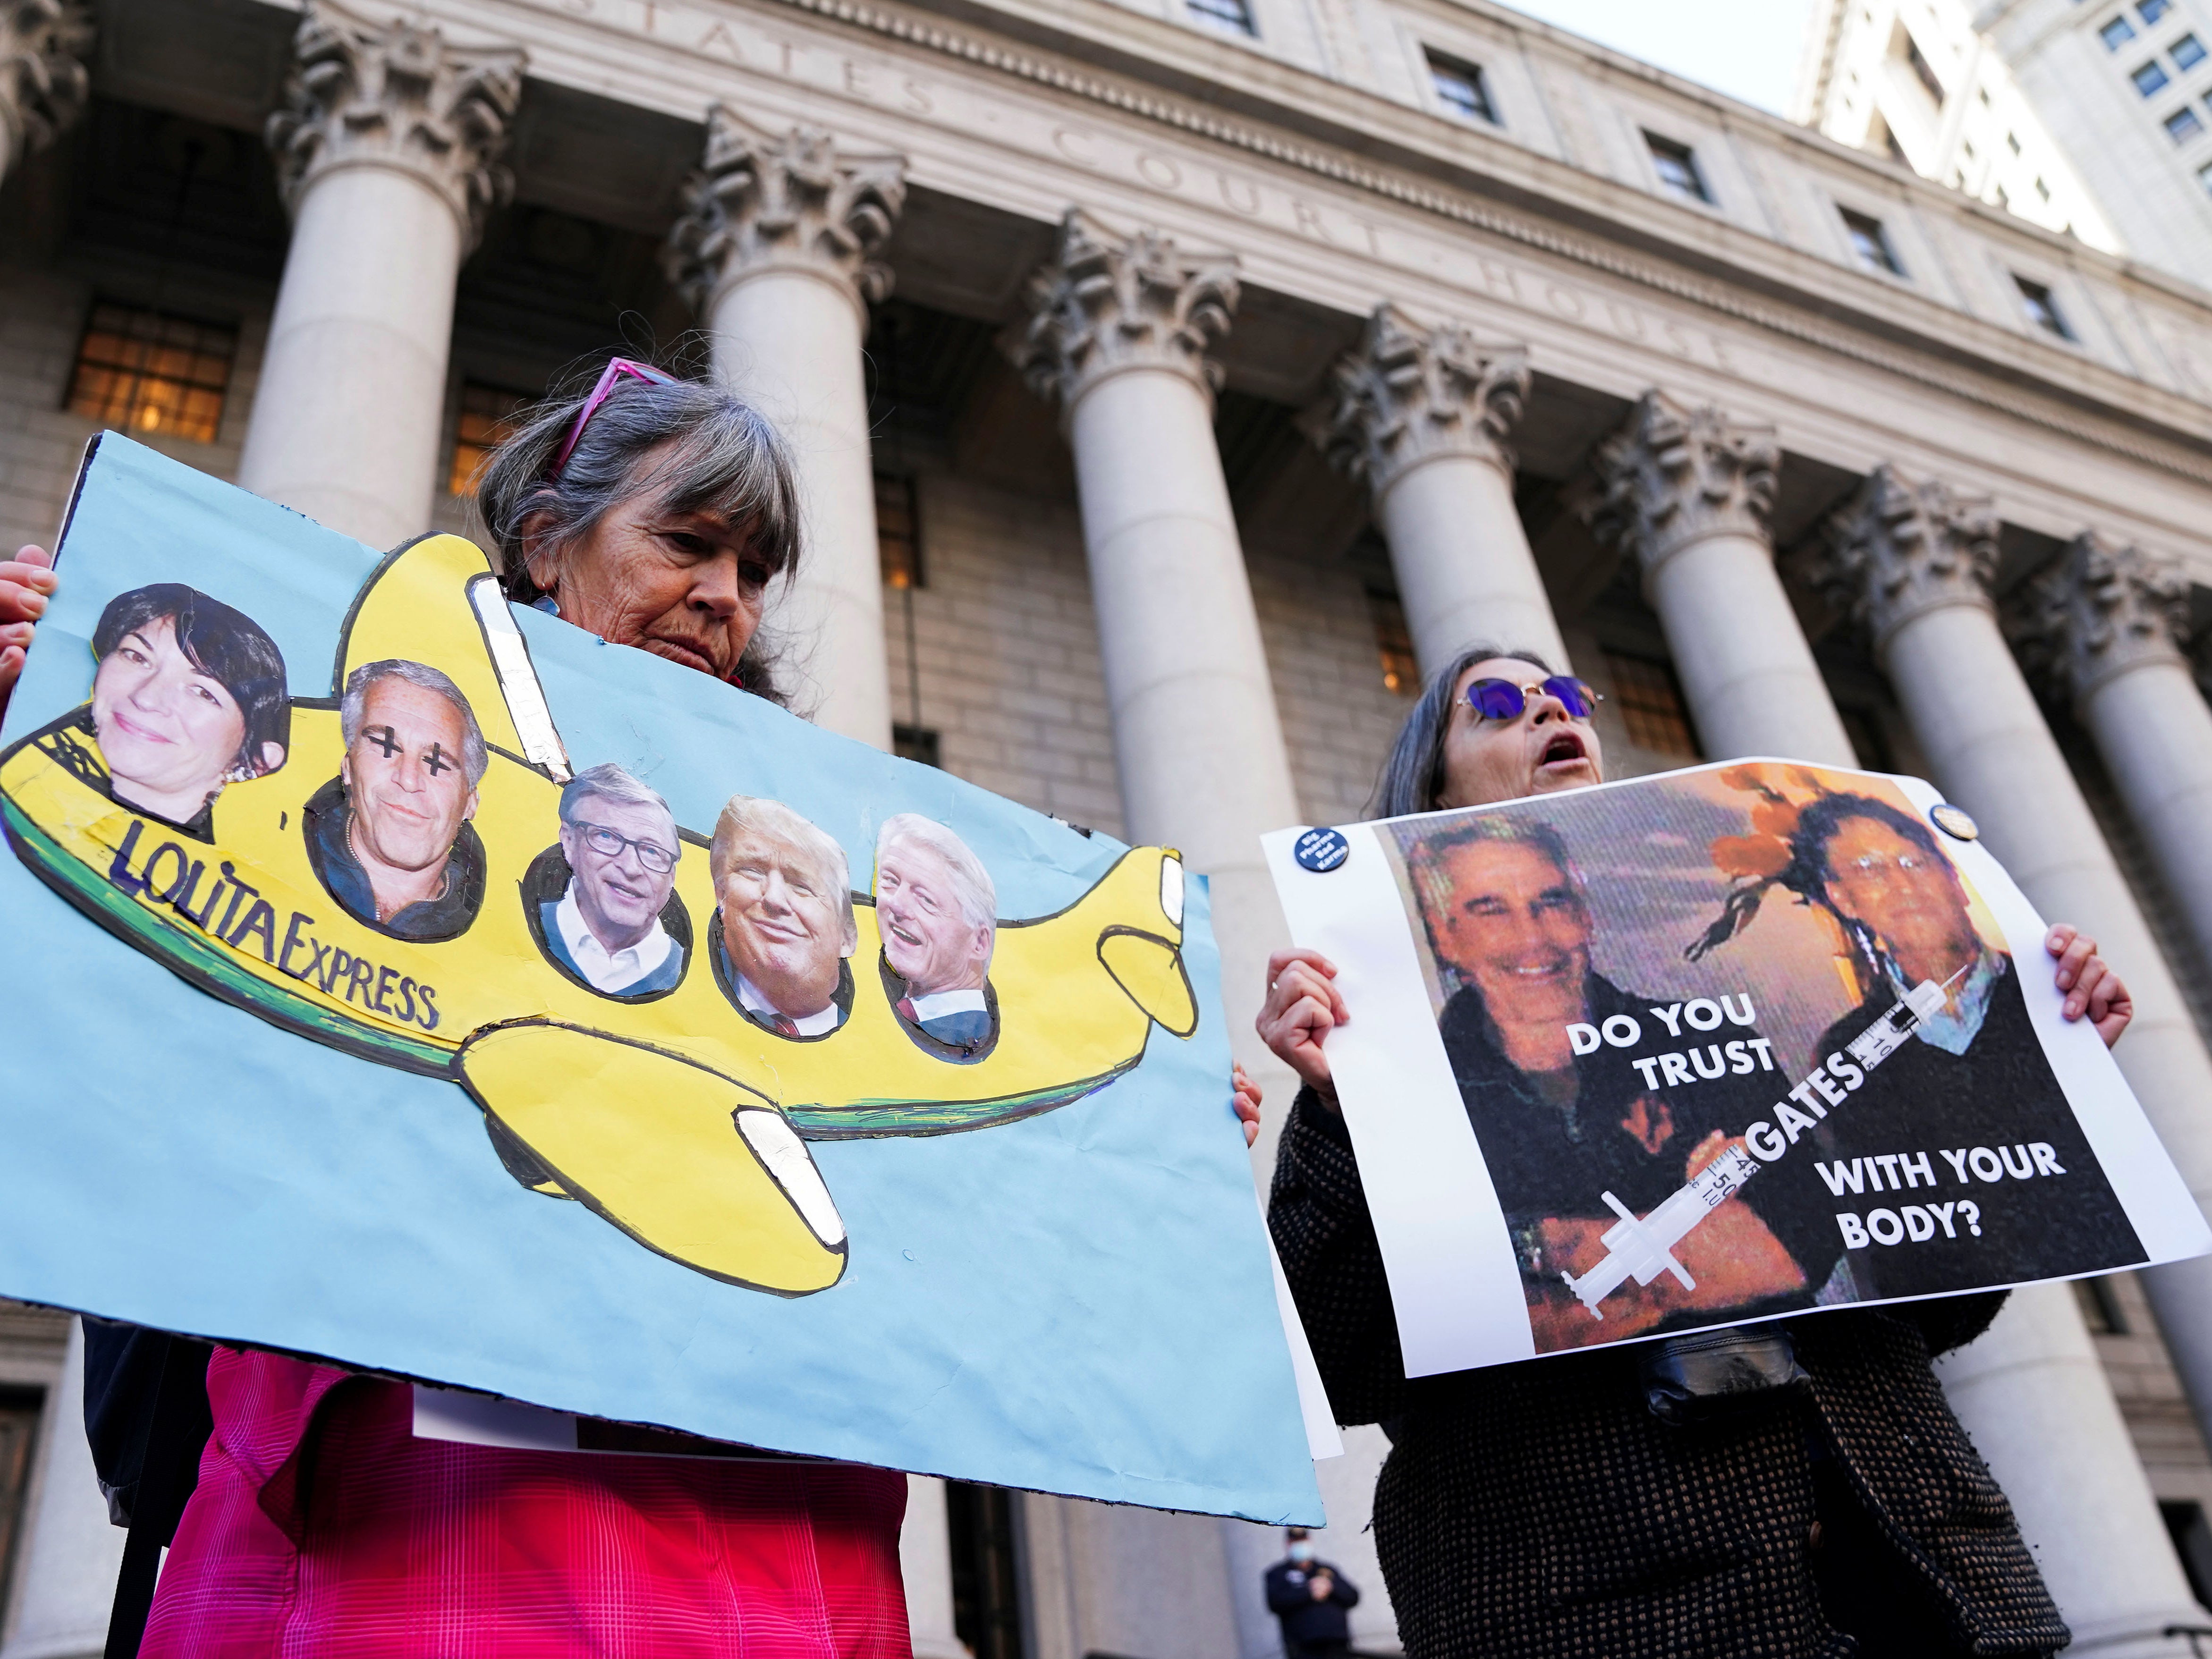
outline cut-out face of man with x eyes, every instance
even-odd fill
[[[352,807],[349,847],[367,876],[381,919],[436,894],[445,882],[447,861],[464,824],[477,810],[477,793],[465,761],[467,732],[462,712],[452,699],[436,690],[395,676],[377,678],[366,688],[357,728],[340,773]]]

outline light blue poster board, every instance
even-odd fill
[[[0,1214],[0,1295],[722,1440],[1043,1492],[1281,1522],[1322,1519],[1261,1223],[1234,1115],[1204,884],[1158,849],[1129,849],[809,725],[702,675],[459,586],[465,544],[444,538],[387,556],[109,434],[87,466],[60,553],[61,583],[1,730],[0,786],[13,856],[0,858],[0,914],[11,1033],[0,1115],[9,1200]],[[458,944],[381,938],[351,977],[318,940],[385,933],[341,912],[337,887],[281,868],[303,842],[306,806],[346,750],[335,696],[371,635],[408,651],[421,650],[467,690],[492,749],[476,821],[486,848],[483,907]],[[100,617],[118,595],[175,582],[252,618],[282,656],[292,722],[284,765],[223,786],[199,832],[125,801],[122,763],[106,777],[89,713]],[[611,761],[664,797],[680,827],[693,939],[683,986],[663,1002],[596,998],[532,952],[521,927],[528,857],[555,843],[560,776]],[[719,917],[708,844],[726,800],[741,795],[781,802],[842,848],[864,945],[850,960],[846,1023],[813,1049],[747,1023],[709,962]],[[912,812],[953,830],[995,884],[994,1048],[948,1058],[902,1028],[878,951],[872,884],[883,821]],[[711,1158],[782,1182],[799,1268],[758,1270],[694,1209],[664,1224],[568,1157],[625,1114],[670,1110],[662,1073],[713,1096]],[[431,959],[440,980],[438,1029],[398,1021],[399,964]],[[548,764],[525,719],[532,665],[563,755]],[[542,1168],[492,1144],[488,1109],[546,1156]],[[514,1079],[542,1076],[574,1109],[550,1121]],[[457,616],[494,661],[449,663]],[[182,879],[198,863],[236,883],[229,896]],[[831,1053],[847,1054],[837,1091],[820,1085]]]

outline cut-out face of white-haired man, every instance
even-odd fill
[[[720,815],[710,853],[710,867],[720,906],[720,926],[714,944],[720,981],[747,1018],[784,1036],[816,1037],[836,1030],[850,1011],[850,991],[843,965],[859,943],[845,854],[836,840],[781,802],[739,796],[731,799]]]
[[[617,764],[604,763],[577,775],[562,793],[560,842],[572,876],[566,893],[540,907],[548,949],[593,988],[610,994],[639,995],[672,988],[682,977],[685,955],[659,920],[672,890],[681,846],[672,811],[664,799]]]
[[[914,813],[888,818],[878,834],[876,908],[886,962],[906,988],[896,1006],[901,1016],[933,1040],[954,1048],[973,1048],[990,1036],[991,1021],[984,988],[995,940],[995,890],[988,873],[960,837],[944,825]]]

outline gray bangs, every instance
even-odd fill
[[[1453,691],[1461,676],[1479,661],[1509,659],[1528,662],[1548,676],[1557,672],[1540,654],[1529,649],[1501,647],[1481,642],[1462,650],[1442,672],[1430,679],[1405,721],[1382,770],[1367,809],[1369,817],[1400,817],[1433,811],[1443,786],[1444,746],[1454,702]]]
[[[790,577],[801,558],[800,509],[794,465],[785,440],[753,406],[719,384],[690,379],[659,384],[628,377],[618,380],[589,418],[556,477],[548,477],[603,367],[595,362],[580,369],[548,398],[529,409],[483,467],[477,492],[478,510],[501,554],[503,589],[513,602],[533,605],[548,595],[526,567],[523,526],[533,514],[547,514],[544,546],[556,561],[618,504],[647,495],[659,513],[718,513],[734,525],[751,526],[751,550],[773,573]],[[779,702],[765,640],[757,635],[738,667],[745,688]]]

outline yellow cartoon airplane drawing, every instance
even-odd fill
[[[1154,1024],[1188,1038],[1199,1017],[1182,960],[1183,869],[1173,852],[1133,849],[1067,908],[1048,917],[1000,921],[989,974],[999,1034],[980,1059],[956,1065],[914,1040],[878,978],[875,908],[859,893],[851,1011],[830,1036],[793,1041],[744,1018],[719,988],[702,945],[673,989],[643,1000],[603,996],[550,963],[532,930],[526,878],[558,839],[558,800],[570,767],[519,632],[483,552],[459,538],[434,536],[391,555],[365,585],[344,629],[331,699],[292,702],[289,747],[276,771],[224,787],[203,822],[185,830],[117,801],[84,708],[73,711],[0,753],[0,814],[16,854],[47,884],[114,933],[215,995],[289,1029],[386,1065],[453,1079],[476,1099],[507,1167],[538,1192],[579,1200],[643,1245],[728,1283],[794,1296],[829,1288],[841,1278],[848,1250],[843,1222],[805,1144],[811,1139],[975,1130],[1056,1108],[1097,1090],[1140,1061]],[[341,770],[339,692],[355,666],[391,658],[428,664],[447,673],[470,701],[490,752],[472,823],[486,853],[483,902],[464,931],[438,942],[402,938],[341,908],[311,864],[303,809]],[[685,927],[703,935],[716,908],[704,838],[687,830],[674,888]]]

